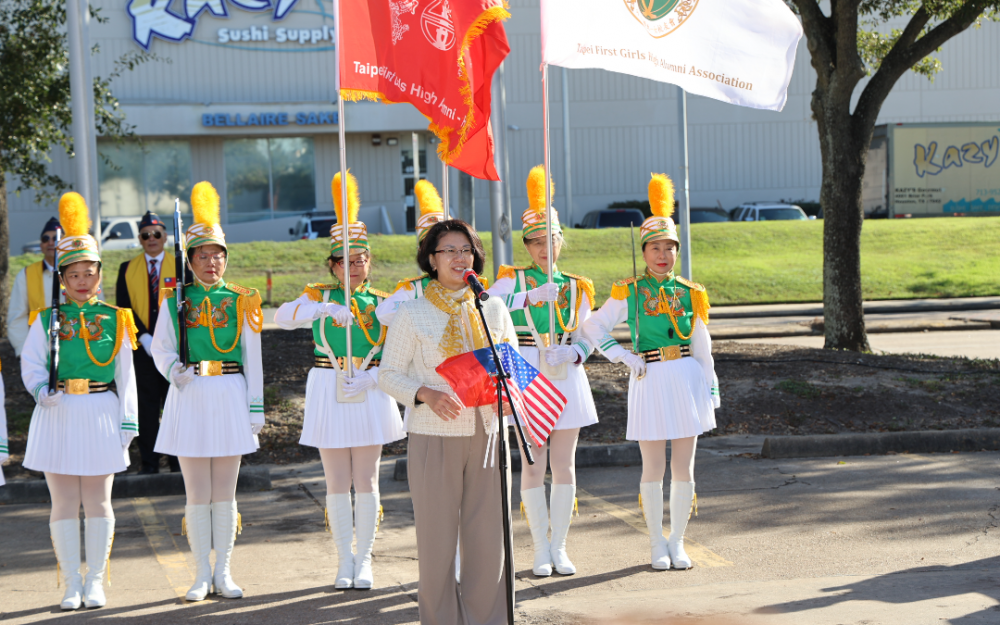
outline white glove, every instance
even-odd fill
[[[182,390],[196,378],[193,367],[184,367],[180,363],[176,363],[171,367],[170,374],[170,378],[173,384],[177,386],[178,390]]]
[[[58,406],[61,402],[63,391],[58,391],[50,396],[47,385],[39,392],[39,402],[43,407],[50,408]]]
[[[348,398],[353,397],[377,386],[375,379],[366,371],[358,371],[353,378],[343,377],[344,392],[344,396]]]
[[[636,354],[629,352],[622,356],[619,361],[620,362],[628,366],[631,370],[634,377],[641,377],[645,372],[646,364],[643,358]]]
[[[559,286],[554,283],[546,283],[538,287],[527,292],[527,303],[534,304],[542,302],[553,302],[557,300],[559,292]]]
[[[557,366],[566,363],[575,363],[579,355],[578,351],[571,346],[553,346],[545,349],[545,360],[549,366]]]
[[[353,312],[346,306],[335,303],[325,303],[322,307],[322,311],[333,319],[336,323],[342,327],[348,327],[353,321]]]
[[[121,440],[123,448],[127,450],[130,445],[131,441],[135,438],[137,434],[135,432],[122,430],[120,433]]]
[[[265,424],[263,423],[255,423],[251,424],[252,432],[255,437],[260,434]]]
[[[146,352],[150,356],[152,356],[151,350],[151,346],[153,338],[151,334],[145,333],[139,337],[139,341],[142,347]]]

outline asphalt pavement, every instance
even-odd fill
[[[702,441],[696,471],[700,508],[688,527],[688,550],[696,565],[693,570],[658,572],[649,567],[648,535],[637,505],[639,466],[578,470],[579,512],[569,536],[569,552],[580,572],[574,576],[533,577],[529,528],[515,515],[516,616],[521,623],[607,622],[614,616],[633,623],[649,617],[714,616],[752,624],[996,624],[1000,615],[1000,491],[995,483],[1000,457],[997,452],[783,460],[758,459],[762,437],[720,437]],[[385,515],[375,547],[375,590],[338,592],[331,587],[336,570],[335,547],[323,527],[324,484],[319,463],[272,469],[272,490],[239,495],[244,528],[233,557],[234,578],[244,589],[246,598],[189,604],[180,599],[193,579],[193,561],[180,529],[184,500],[181,496],[113,500],[118,522],[107,608],[63,614],[47,525],[48,505],[0,505],[0,621],[15,623],[103,621],[137,623],[344,623],[399,624],[416,622],[418,582],[412,507],[405,482],[392,480],[392,459],[383,464],[381,486]],[[516,473],[514,507],[518,506]]]

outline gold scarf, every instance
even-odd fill
[[[449,316],[439,348],[446,358],[470,351],[463,327],[468,327],[471,332],[472,349],[484,348],[488,343],[483,326],[474,305],[472,292],[467,288],[456,291],[447,290],[436,280],[431,280],[424,292],[424,297],[440,310]]]

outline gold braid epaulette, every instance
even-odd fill
[[[397,285],[393,292],[394,293],[400,290],[414,291],[414,287],[412,283],[418,281],[422,280],[428,277],[427,273],[422,275],[412,278],[400,280]]]
[[[501,265],[498,271],[497,280],[506,278],[515,279],[517,271],[522,271],[528,269],[528,267],[522,266]]]
[[[332,290],[338,288],[335,284],[311,283],[306,285],[302,294],[307,296],[311,301],[318,302],[322,301],[322,295],[321,291],[326,290]]]
[[[613,283],[611,291],[611,298],[618,300],[624,300],[628,298],[632,291],[629,285],[630,285],[636,282],[636,277],[631,277],[626,279],[617,281]]]
[[[701,319],[707,326],[709,323],[709,313],[710,307],[709,300],[706,288],[702,285],[679,276],[675,278],[678,283],[688,288],[691,299],[694,316]]]
[[[39,314],[49,309],[51,307],[42,307],[44,308],[35,309],[29,312],[29,326],[33,324],[34,320],[36,319]]]
[[[237,316],[241,325],[244,319],[247,323],[252,331],[259,334],[263,328],[262,298],[258,290],[244,287],[231,283],[227,283],[227,287],[231,290],[239,294],[237,301]]]
[[[162,305],[163,301],[173,298],[175,295],[175,288],[171,287],[165,287],[160,289],[159,300],[159,304]]]
[[[581,275],[573,274],[566,272],[561,272],[566,276],[576,280],[579,288],[587,295],[592,311],[595,307],[595,297],[596,299],[595,288],[593,282],[591,279]]]
[[[370,293],[380,298],[386,298],[390,296],[390,294],[384,291],[369,287],[367,290]]]

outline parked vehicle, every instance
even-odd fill
[[[102,250],[112,251],[117,250],[139,249],[141,247],[139,237],[139,224],[141,220],[140,215],[130,217],[113,217],[101,220]],[[40,241],[36,240],[25,244],[22,248],[22,253],[41,253]],[[166,245],[173,246],[173,237],[170,233],[172,226],[172,218],[161,217],[167,225],[168,232]]]
[[[295,241],[304,239],[308,240],[330,236],[331,227],[337,223],[336,213],[333,211],[317,211],[313,210],[303,214],[295,226],[289,229],[289,233]]]
[[[809,216],[797,205],[783,203],[765,202],[753,202],[740,205],[733,211],[733,221],[749,222],[756,221],[791,220],[808,220],[816,218]]]
[[[582,222],[575,227],[581,228],[604,228],[627,227],[631,225],[639,227],[644,220],[644,216],[641,210],[635,209],[604,209],[589,212],[584,217]]]
[[[701,223],[709,223],[726,222],[730,221],[730,216],[728,212],[722,209],[712,207],[702,208],[694,207],[690,209],[690,221],[692,224]]]

